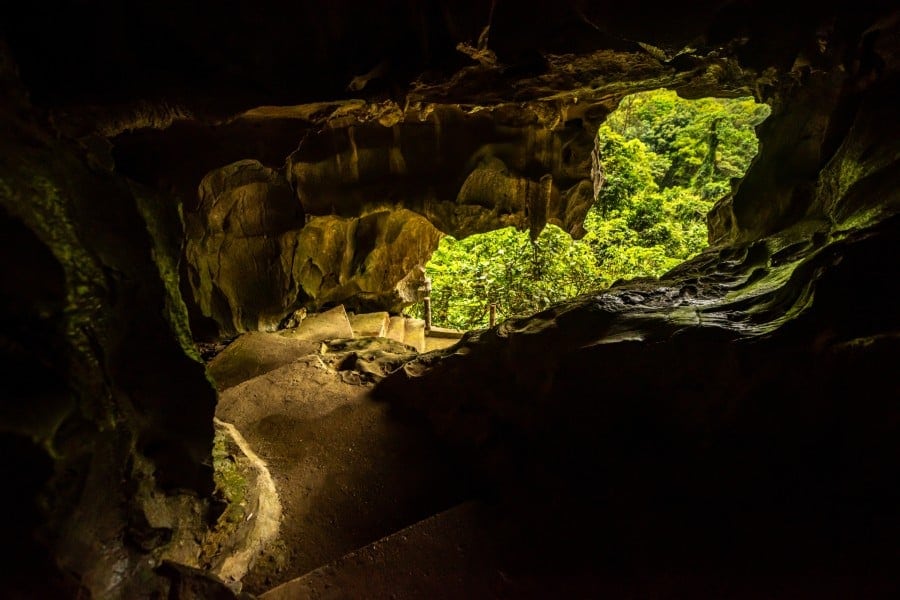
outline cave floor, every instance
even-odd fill
[[[340,371],[326,365],[319,354],[312,354],[226,389],[221,395],[216,417],[234,424],[256,453],[266,462],[274,480],[283,508],[283,520],[277,540],[261,555],[243,580],[244,591],[257,594],[322,566],[417,521],[448,508],[465,499],[469,485],[448,454],[421,425],[396,417],[388,404],[370,398],[371,383],[361,379],[359,371]],[[262,334],[255,337],[259,340],[276,334]]]

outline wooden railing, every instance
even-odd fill
[[[424,292],[422,299],[426,334],[432,330],[432,309],[430,296],[432,287],[430,278],[426,277],[424,285],[420,290]],[[488,305],[489,315],[489,327],[493,328],[496,323],[497,304],[492,302]]]

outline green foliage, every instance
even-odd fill
[[[660,90],[627,96],[599,129],[597,142],[604,179],[597,201],[585,219],[586,236],[578,242],[557,227],[549,224],[533,244],[526,233],[509,228],[463,239],[443,238],[426,269],[432,278],[433,324],[466,330],[487,325],[489,303],[497,303],[499,319],[539,311],[552,303],[633,277],[657,277],[702,250],[707,244],[706,216],[715,201],[731,192],[731,178],[742,177],[756,153],[758,144],[754,128],[769,115],[769,106],[756,104],[751,98],[684,100],[671,91]]]
[[[432,312],[433,324],[465,330],[487,325],[489,304],[496,303],[499,316],[505,317],[539,311],[553,303],[589,291],[595,284],[597,275],[595,260],[590,248],[576,241],[556,226],[548,225],[533,244],[527,232],[520,232],[511,227],[484,234],[472,235],[460,241],[445,235],[426,268],[432,280]],[[417,311],[421,317],[421,306],[416,306]]]
[[[666,164],[664,173],[655,175],[656,183],[662,188],[677,186],[697,189],[710,180],[725,182],[732,177],[742,177],[756,153],[758,144],[754,128],[769,115],[770,109],[766,104],[758,104],[751,98],[728,99],[706,98],[691,101],[679,98],[675,92],[666,89],[626,96],[600,129],[601,150],[605,139],[619,136],[630,141],[638,141],[662,164]],[[611,172],[604,159],[604,168]]]

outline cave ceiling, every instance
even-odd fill
[[[195,319],[212,319],[219,333],[270,328],[298,306],[317,309],[344,302],[353,310],[384,309],[397,312],[410,302],[415,279],[442,233],[462,237],[511,225],[536,237],[549,222],[578,238],[585,234],[582,223],[604,179],[594,146],[597,127],[628,93],[667,87],[688,98],[750,96],[773,105],[773,118],[760,130],[769,166],[711,215],[711,242],[722,244],[770,233],[811,211],[814,181],[829,148],[849,124],[831,116],[850,113],[846,89],[865,65],[844,64],[868,31],[890,27],[879,2],[788,11],[775,2],[615,3],[582,1],[520,3],[497,0],[402,2],[269,2],[222,7],[213,3],[56,3],[18,6],[6,39],[30,97],[59,135],[76,140],[93,167],[122,174],[181,208],[184,217],[186,297]]]
[[[816,38],[816,21],[781,22],[787,36],[778,37],[756,7],[724,2],[703,2],[662,8],[639,3],[539,2],[413,2],[265,2],[223,10],[210,3],[135,3],[115,10],[101,3],[61,4],[50,23],[45,18],[49,8],[25,8],[10,36],[14,56],[34,103],[47,107],[56,126],[67,135],[78,138],[97,161],[148,185],[176,194],[189,211],[196,206],[199,181],[210,171],[239,160],[254,159],[270,168],[283,169],[307,214],[354,216],[385,207],[404,207],[424,215],[443,232],[462,236],[510,224],[536,233],[549,221],[577,236],[592,198],[590,154],[597,126],[625,94],[668,86],[688,97],[711,95],[766,95],[767,69],[789,65]],[[751,65],[738,59],[756,44]]]

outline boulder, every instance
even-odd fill
[[[273,331],[299,299],[301,289],[290,273],[281,267],[285,233],[303,228],[304,216],[302,207],[295,199],[286,179],[276,171],[268,168],[255,160],[242,160],[213,171],[203,178],[199,187],[200,203],[197,211],[188,218],[186,253],[189,279],[194,299],[203,315],[214,319],[222,332]]]

